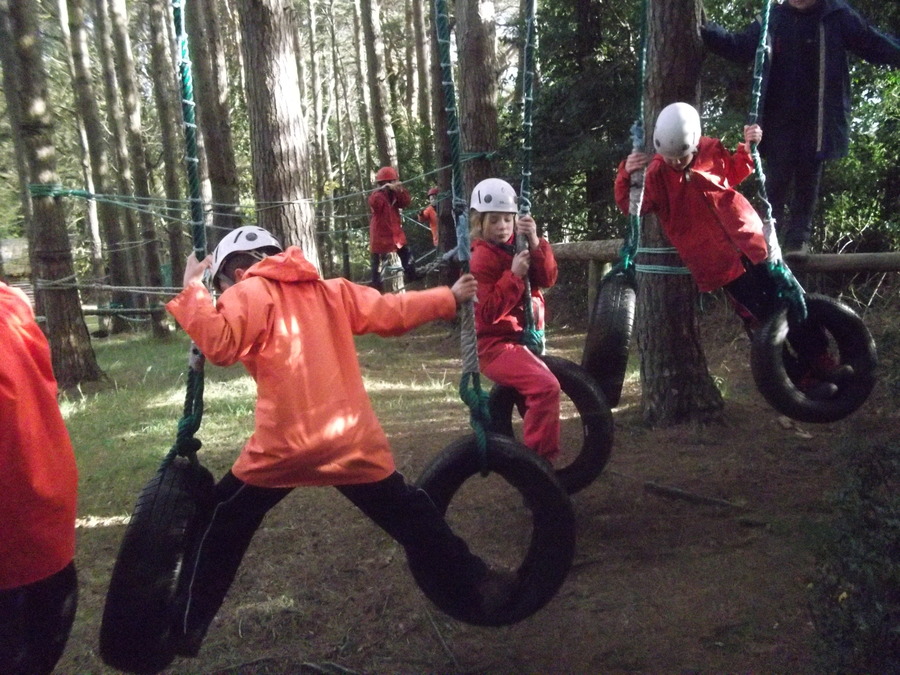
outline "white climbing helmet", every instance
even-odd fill
[[[676,102],[665,107],[658,115],[653,137],[654,147],[657,152],[665,157],[677,159],[696,152],[701,135],[701,124],[699,114],[693,106],[683,102]]]
[[[226,235],[217,246],[213,253],[213,260],[210,270],[211,277],[214,285],[218,288],[216,277],[226,259],[234,253],[254,251],[265,248],[274,248],[279,252],[283,250],[281,244],[266,230],[257,226],[250,225],[237,228]]]
[[[517,197],[515,191],[510,184],[503,180],[495,178],[489,178],[478,183],[472,191],[470,203],[470,208],[482,213],[487,212],[494,212],[517,213]]]

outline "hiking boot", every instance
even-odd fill
[[[510,606],[519,583],[519,576],[517,571],[498,569],[489,569],[486,575],[478,586],[478,592],[481,597],[481,612],[487,616],[492,616],[506,609]]]
[[[826,352],[817,357],[813,362],[810,374],[815,378],[840,385],[844,383],[854,376],[855,372],[852,366],[848,364],[840,364],[830,353]]]
[[[811,380],[808,384],[799,388],[808,399],[822,401],[832,399],[838,392],[838,386],[831,382]]]

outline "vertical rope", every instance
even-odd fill
[[[464,273],[468,273],[471,256],[471,246],[460,149],[460,134],[450,55],[450,29],[446,0],[435,0],[434,9],[445,111],[447,116],[448,136],[450,144],[452,176],[452,206],[456,224],[457,246],[457,256]],[[486,435],[490,417],[487,403],[489,395],[481,389],[474,316],[474,303],[468,300],[460,308],[462,372],[460,387],[460,396],[470,409],[470,423],[474,431],[479,449],[486,464],[487,441]]]
[[[531,210],[532,141],[533,121],[533,90],[536,41],[536,0],[527,0],[525,21],[522,72],[522,106],[523,110],[522,131],[522,163],[519,202],[519,215],[529,215]],[[534,316],[530,278],[527,273],[524,279],[523,303],[525,324],[522,336],[522,344],[539,356],[545,352],[544,332],[536,327]],[[516,253],[528,249],[528,239],[519,234],[516,238]]]
[[[187,32],[185,27],[184,0],[173,0],[173,13],[177,44],[184,134],[186,151],[185,158],[188,177],[193,250],[197,259],[202,261],[206,256],[206,243],[203,208],[200,189],[197,132],[191,65]],[[165,461],[171,461],[177,454],[194,459],[202,443],[193,437],[202,422],[205,356],[193,342],[190,347],[187,377],[187,388],[182,417],[178,424],[176,440]]]
[[[756,143],[751,143],[750,150],[754,165],[754,172],[758,182],[758,195],[764,206],[763,231],[769,251],[767,263],[775,281],[777,295],[788,305],[790,318],[803,321],[807,315],[805,291],[784,262],[777,237],[771,203],[769,202],[765,185],[766,180],[759,151]],[[757,124],[764,72],[767,55],[768,31],[771,4],[770,0],[765,0],[760,22],[760,36],[755,55],[750,109],[748,115],[748,125]]]
[[[629,227],[620,250],[621,261],[611,272],[625,272],[634,275],[634,261],[640,240],[641,212],[644,190],[645,168],[632,172],[630,179],[629,204]],[[642,153],[645,149],[645,119],[644,88],[648,50],[647,39],[648,30],[647,19],[649,8],[648,0],[642,2],[641,35],[641,47],[638,78],[636,84],[637,116],[631,128],[632,149]]]

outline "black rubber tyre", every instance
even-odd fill
[[[811,294],[806,297],[808,316],[807,321],[822,328],[836,345],[840,363],[852,366],[854,374],[838,384],[838,391],[833,398],[822,400],[811,399],[801,392],[787,374],[785,363],[794,358],[787,347],[788,326],[787,310],[783,310],[772,317],[758,330],[751,344],[751,370],[758,390],[772,407],[794,420],[811,423],[829,423],[842,419],[860,407],[870,394],[875,382],[875,369],[877,365],[876,347],[873,338],[862,320],[853,310],[836,300],[822,295]]]
[[[441,610],[458,620],[475,625],[490,626],[509,625],[525,619],[541,609],[557,592],[570,570],[575,551],[575,517],[571,501],[554,474],[548,463],[524,446],[509,438],[488,433],[487,458],[483,459],[474,435],[461,438],[444,449],[426,468],[417,484],[426,491],[442,513],[446,512],[453,497],[465,481],[486,469],[500,475],[521,494],[527,507],[531,510],[533,527],[530,544],[518,571],[518,581],[507,602],[488,615],[481,607],[467,603],[463,604],[429,591],[428,571],[411,566],[411,572],[422,590]]]
[[[574,460],[567,465],[556,469],[556,474],[568,494],[574,494],[592,483],[601,473],[609,460],[613,444],[614,428],[612,412],[596,379],[589,375],[586,370],[577,364],[559,357],[545,355],[540,357],[559,381],[562,392],[570,398],[577,410],[582,421],[583,439],[581,450]],[[495,385],[490,392],[489,403],[492,431],[508,437],[513,437],[512,414],[513,406],[521,413],[524,409],[524,399],[514,388]]]
[[[619,403],[628,363],[629,349],[634,323],[636,290],[633,282],[626,273],[615,273],[604,278],[599,285],[595,303],[590,319],[582,357],[582,367],[597,380],[608,404],[615,408]]]
[[[105,604],[100,633],[100,655],[106,664],[125,672],[141,674],[157,673],[169,665],[174,657],[174,646],[171,639],[175,598],[180,566],[188,544],[198,524],[207,520],[214,502],[214,479],[208,470],[184,458],[176,457],[147,483],[138,497],[132,517],[124,535],[113,570]]]

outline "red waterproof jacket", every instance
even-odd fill
[[[475,322],[479,358],[490,361],[496,356],[495,349],[498,344],[519,341],[525,328],[524,280],[511,272],[514,247],[514,236],[506,246],[499,246],[479,238],[473,241],[470,270],[478,282]],[[549,243],[541,237],[538,249],[532,250],[529,277],[535,329],[544,330],[545,304],[541,288],[549,288],[555,284],[558,276],[558,266]]]
[[[661,155],[655,155],[646,169],[642,213],[656,212],[664,232],[691,273],[700,291],[707,292],[720,288],[743,274],[742,254],[755,264],[765,260],[768,252],[761,219],[747,199],[734,188],[753,171],[753,159],[742,143],[733,155],[716,139],[702,137],[695,158],[685,171],[676,171],[667,165]],[[629,176],[625,170],[623,161],[619,166],[615,187],[615,199],[623,212],[629,213]]]
[[[203,284],[191,284],[165,306],[212,363],[226,367],[240,361],[257,383],[257,397],[254,431],[231,470],[238,478],[254,486],[271,487],[354,484],[377,481],[388,477],[395,469],[390,447],[365,391],[353,337],[360,334],[399,335],[429,320],[455,318],[456,300],[448,287],[398,294],[382,294],[372,288],[356,285],[342,278],[323,280],[297,247],[289,247],[284,253],[266,258],[248,269],[243,279],[226,290],[215,305]]]
[[[26,296],[20,291],[0,282],[0,590],[18,587],[44,579],[60,571],[73,560],[75,551],[75,525],[78,476],[73,448],[57,402],[57,384],[52,370],[50,347],[38,325]]]
[[[411,194],[400,185],[395,191],[385,187],[379,188],[370,194],[368,200],[370,211],[370,249],[372,253],[381,254],[391,253],[406,245],[407,241],[403,230],[400,210],[409,206],[411,202]]]

